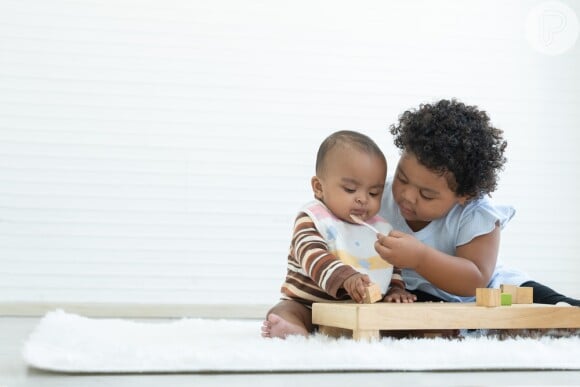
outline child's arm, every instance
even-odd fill
[[[457,247],[455,256],[443,253],[421,242],[412,236],[399,231],[392,231],[387,235],[379,235],[375,247],[381,257],[397,267],[413,269],[435,286],[447,292],[461,296],[475,296],[475,288],[487,286],[493,273],[497,260],[500,238],[500,229],[497,224],[495,228],[489,233],[477,237],[465,244]]]
[[[300,213],[295,221],[293,238],[292,242],[293,256],[296,260],[294,263],[304,270],[311,279],[322,289],[336,299],[339,289],[343,288],[344,283],[349,277],[360,273],[351,266],[344,263],[328,251],[328,245],[320,233],[316,228],[314,223],[310,217],[304,213]]]

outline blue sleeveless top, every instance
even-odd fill
[[[471,201],[464,206],[457,204],[445,217],[431,221],[426,227],[416,232],[412,231],[402,216],[392,194],[392,178],[387,181],[383,195],[381,209],[379,214],[389,222],[394,229],[410,234],[422,242],[442,252],[455,256],[456,247],[466,244],[478,236],[490,233],[495,227],[497,221],[502,229],[516,213],[512,206],[495,205],[486,197]],[[476,297],[463,297],[451,294],[436,287],[412,269],[402,269],[403,277],[408,290],[420,290],[450,302],[473,302]],[[507,268],[501,265],[498,256],[498,263],[487,287],[498,288],[500,284],[512,284],[518,286],[531,279],[528,275],[520,271]]]

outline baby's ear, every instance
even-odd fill
[[[314,175],[311,179],[311,184],[314,195],[316,199],[320,200],[322,199],[323,191],[322,184],[319,177]]]

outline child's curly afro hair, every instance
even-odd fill
[[[498,174],[506,162],[504,153],[507,143],[503,138],[503,131],[490,125],[489,118],[485,111],[481,111],[475,106],[468,106],[452,98],[452,100],[441,100],[433,104],[421,104],[418,109],[406,111],[400,116],[398,124],[390,126],[390,131],[395,137],[394,143],[400,150],[414,154],[420,163],[434,172],[447,175],[449,186],[457,195],[472,198],[478,198],[495,190],[497,186]]]

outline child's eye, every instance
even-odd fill
[[[427,196],[422,192],[420,192],[420,196],[424,199],[428,201],[432,200],[435,198],[428,196]]]
[[[401,174],[397,174],[396,177],[400,182],[404,184],[408,182],[407,181]]]
[[[342,188],[346,191],[345,192],[349,193],[353,193],[357,190],[351,188],[345,187]]]

